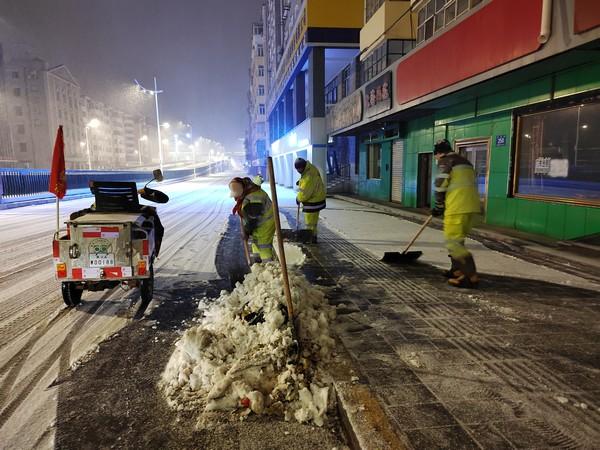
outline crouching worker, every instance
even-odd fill
[[[451,269],[446,272],[449,284],[456,287],[471,288],[477,287],[479,280],[473,256],[465,247],[465,238],[480,218],[480,201],[477,188],[475,171],[471,163],[465,158],[454,152],[449,142],[445,139],[435,144],[434,154],[438,167],[438,173],[435,179],[435,206],[431,212],[433,216],[443,216],[443,226],[444,236],[451,261]]]
[[[231,195],[235,200],[236,204],[232,211],[233,215],[237,214],[241,217],[243,230],[245,238],[252,237],[252,253],[255,258],[260,258],[260,262],[269,262],[273,260],[273,242],[275,230],[275,223],[273,214],[272,203],[267,193],[263,190],[258,185],[254,184],[250,178],[243,178],[235,177],[229,184]]]
[[[299,190],[296,200],[298,205],[302,204],[305,222],[307,229],[311,230],[313,243],[317,243],[317,229],[319,216],[319,212],[326,207],[326,190],[318,169],[309,162],[301,158],[297,158],[294,164],[296,169],[301,175],[300,179],[297,183]]]

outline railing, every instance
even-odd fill
[[[50,171],[46,169],[24,169],[0,168],[0,204],[3,198],[27,197],[48,192]],[[67,190],[83,189],[88,188],[90,181],[123,181],[146,182],[152,178],[152,171],[101,171],[67,170]],[[229,161],[222,161],[199,167],[182,169],[167,169],[163,171],[165,180],[185,179],[194,176],[194,170],[197,177],[229,169]]]

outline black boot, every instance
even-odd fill
[[[457,277],[453,277],[448,280],[448,283],[452,286],[460,288],[477,288],[478,286],[479,278],[476,269],[475,263],[472,255],[469,255],[462,261],[457,260],[461,267],[461,274]]]
[[[443,272],[444,277],[449,279],[451,278],[455,278],[459,277],[462,273],[460,270],[460,263],[449,255],[448,255],[451,261],[451,267],[450,269]]]

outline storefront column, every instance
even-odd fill
[[[294,101],[293,103],[294,92],[288,88],[286,91],[284,102],[285,108],[285,116],[286,132],[294,128],[296,124],[294,121]]]
[[[305,84],[306,86],[305,79],[306,75],[304,71],[302,71],[295,77],[294,84],[294,124],[297,125],[303,122],[306,118],[306,113]]]
[[[310,51],[309,62],[309,74],[308,78],[309,88],[308,115],[310,117],[325,117],[325,51],[323,47],[315,47]]]

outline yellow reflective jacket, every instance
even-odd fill
[[[435,204],[436,208],[444,209],[444,214],[447,215],[471,213],[481,213],[480,197],[478,193],[476,176],[475,171],[471,163],[465,158],[456,153],[449,153],[438,161],[438,173],[435,180]]]
[[[242,203],[242,221],[245,232],[249,235],[261,227],[269,227],[274,224],[274,218],[271,200],[268,195],[264,190],[260,189],[258,190],[247,194]]]
[[[318,169],[313,165],[307,161],[305,170],[304,170],[298,183],[299,189],[297,200],[303,204],[303,212],[316,212],[325,208],[326,204],[326,190]]]

